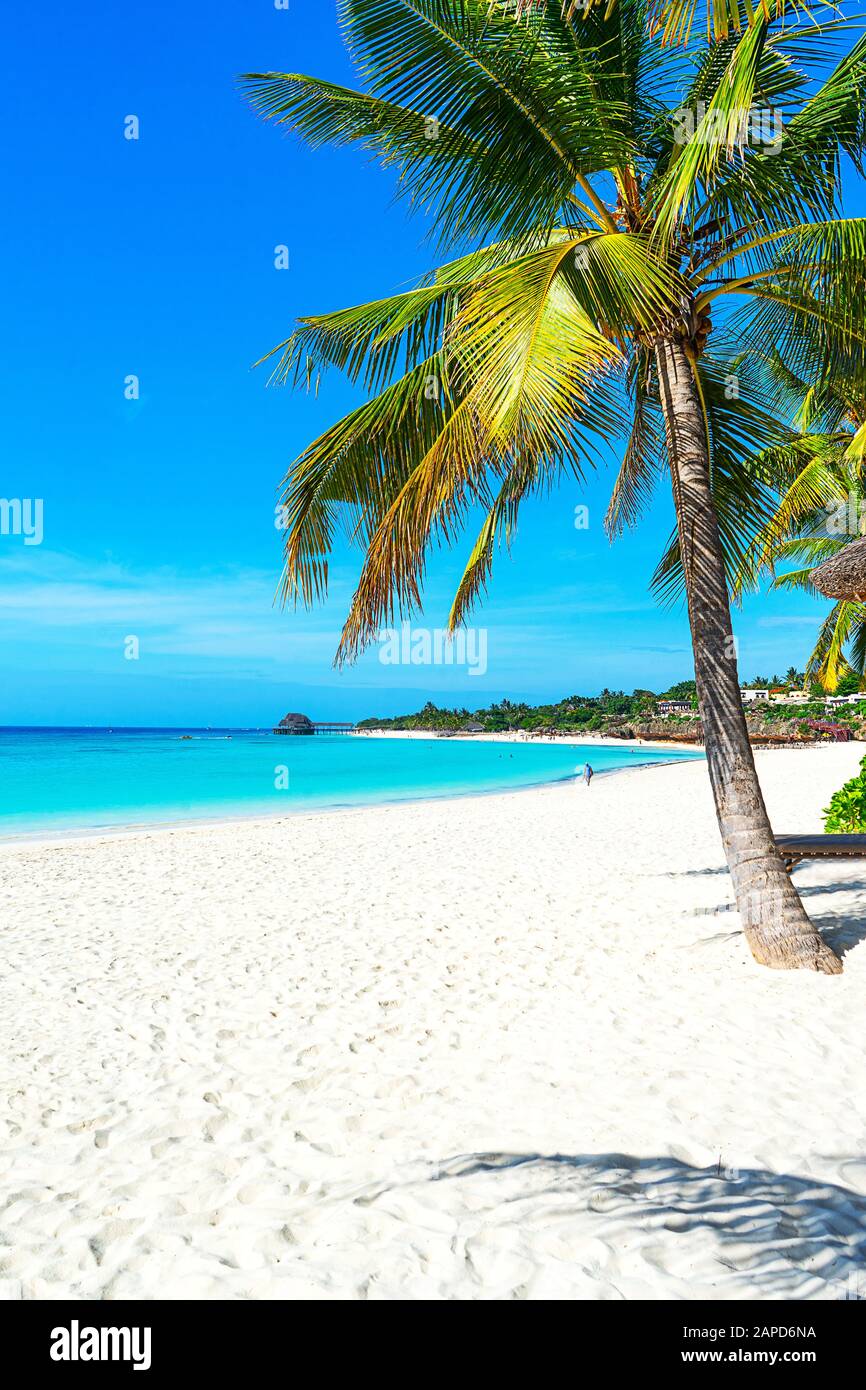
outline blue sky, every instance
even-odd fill
[[[406,287],[432,263],[423,225],[394,200],[393,180],[357,151],[311,151],[255,120],[236,90],[234,77],[245,70],[302,70],[352,83],[331,0],[292,0],[287,12],[267,0],[212,0],[205,6],[162,0],[127,6],[104,0],[81,6],[44,0],[6,19],[9,64],[1,95],[6,191],[14,190],[14,215],[3,218],[2,459],[0,497],[44,498],[43,544],[0,534],[0,724],[270,724],[288,709],[347,719],[414,708],[426,698],[475,706],[503,696],[536,700],[609,687],[660,689],[691,673],[686,616],[657,608],[646,585],[673,517],[665,494],[639,532],[610,547],[601,526],[612,475],[604,465],[582,494],[573,483],[526,508],[512,553],[501,555],[486,605],[475,621],[487,630],[487,670],[475,676],[446,667],[383,666],[376,650],[342,673],[330,665],[359,561],[346,551],[336,553],[330,601],[312,613],[280,612],[272,603],[281,561],[274,519],[277,486],[293,456],[358,398],[335,374],[325,378],[318,397],[272,389],[251,364],[288,333],[297,315],[355,303]],[[744,677],[803,663],[820,609],[802,598],[775,596],[751,600],[736,621]],[[422,624],[443,626],[468,539],[458,552],[433,557]],[[141,121],[138,141],[124,139],[124,118],[132,113]],[[290,270],[274,269],[274,247],[289,246]],[[140,399],[126,400],[123,386],[131,374],[140,378]],[[589,529],[574,529],[575,505],[589,506]],[[138,660],[126,659],[130,636],[138,638]]]

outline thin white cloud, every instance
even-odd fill
[[[816,604],[816,611],[811,614],[761,617],[757,621],[756,626],[763,628],[798,627],[809,626],[815,628],[821,617]]]
[[[89,650],[114,649],[127,634],[137,635],[150,654],[228,659],[317,660],[336,647],[339,633],[334,621],[321,614],[284,614],[274,605],[275,581],[272,573],[234,568],[217,573],[201,572],[185,574],[167,568],[133,574],[112,560],[93,564],[73,556],[46,551],[36,556],[0,557],[0,631],[5,641],[87,644]]]

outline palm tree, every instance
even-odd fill
[[[738,568],[737,589],[756,587],[766,572],[772,576],[772,589],[804,591],[813,597],[824,598],[813,582],[812,571],[866,535],[866,364],[857,352],[836,363],[833,378],[811,387],[772,357],[767,364],[784,393],[799,401],[796,418],[803,432],[789,447],[771,451],[754,464],[778,489],[778,501],[772,516],[751,541]],[[817,682],[829,694],[836,690],[841,679],[854,673],[866,687],[866,604],[851,599],[834,602],[820,625],[801,683]],[[779,572],[778,565],[794,561],[797,567]]]
[[[834,693],[842,678],[853,673],[859,677],[862,689],[866,684],[866,604],[852,600],[839,600],[832,605],[819,627],[814,646],[807,661],[805,679],[816,681],[826,693]],[[778,542],[773,551],[773,564],[783,561],[799,561],[798,567],[776,575],[771,587],[786,590],[799,589],[815,597],[821,598],[810,577],[814,568],[832,557],[853,541],[862,539],[863,532],[827,531],[827,512],[822,508],[805,518],[798,534]],[[865,500],[861,486],[851,483],[847,498],[838,505],[846,508],[850,497],[858,507]]]
[[[283,597],[310,603],[325,593],[335,527],[342,518],[366,555],[336,659],[352,660],[398,612],[411,612],[420,602],[427,548],[452,541],[474,504],[486,512],[451,609],[451,629],[462,623],[487,583],[498,542],[511,536],[522,499],[595,462],[602,438],[627,438],[608,520],[613,533],[634,521],[665,468],[670,474],[678,525],[666,580],[685,583],[710,781],[744,932],[758,962],[837,973],[842,965],[811,925],[778,854],[758,783],[739,690],[725,567],[772,512],[772,491],[747,469],[748,459],[789,437],[759,399],[740,390],[747,363],[732,364],[716,314],[740,343],[773,341],[783,360],[795,360],[808,327],[827,359],[863,332],[865,224],[839,216],[839,164],[844,151],[859,165],[866,137],[862,92],[866,53],[862,37],[819,82],[839,26],[783,26],[764,17],[715,44],[664,47],[647,0],[625,0],[584,13],[544,0],[517,19],[512,5],[489,0],[344,0],[340,13],[366,92],[292,74],[251,74],[244,81],[255,110],[318,144],[356,142],[399,171],[399,189],[429,213],[439,243],[463,250],[413,290],[365,305],[304,319],[279,348],[274,380],[308,382],[332,365],[365,384],[372,398],[313,442],[288,471],[284,497],[287,522]]]

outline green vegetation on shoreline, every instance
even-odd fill
[[[556,702],[534,706],[506,699],[483,708],[440,708],[429,700],[419,712],[387,718],[368,717],[357,725],[358,730],[373,730],[443,732],[535,732],[547,730],[565,733],[621,733],[624,725],[655,723],[659,718],[658,701],[668,700],[688,703],[692,710],[668,715],[664,723],[671,733],[694,724],[698,717],[695,681],[681,681],[660,694],[638,688],[630,695],[620,691],[605,690],[598,696],[573,695]],[[756,704],[749,707],[750,720],[767,724],[788,723],[795,725],[811,718],[849,725],[856,730],[866,719],[866,695],[860,704],[834,707],[830,712],[821,697],[805,705]]]
[[[574,695],[553,703],[535,706],[506,700],[472,711],[465,709],[441,709],[429,701],[420,712],[387,719],[370,718],[359,723],[358,729],[382,729],[398,731],[464,731],[467,725],[480,725],[485,733],[516,730],[532,731],[548,728],[564,731],[599,731],[629,719],[656,718],[656,701],[660,698],[689,700],[697,710],[695,682],[680,682],[662,697],[646,690],[637,690],[631,695],[606,690],[596,697]]]

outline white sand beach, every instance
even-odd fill
[[[428,741],[443,737],[454,738],[475,742],[512,743],[523,742],[583,746],[588,745],[619,748],[669,748],[681,750],[685,747],[683,740],[635,739],[626,739],[592,731],[570,734],[558,732],[554,735],[523,731],[467,733],[462,731],[447,734],[410,730],[354,729],[351,737],[374,739],[406,739]]]
[[[811,914],[846,961],[842,977],[768,972],[753,963],[738,929],[703,763],[681,763],[514,794],[0,847],[0,1290],[5,1298],[825,1299],[866,1292],[866,1088],[862,1060],[866,959],[866,864],[799,867],[795,875]],[[817,831],[830,793],[855,771],[863,750],[855,744],[756,755],[776,829]]]

